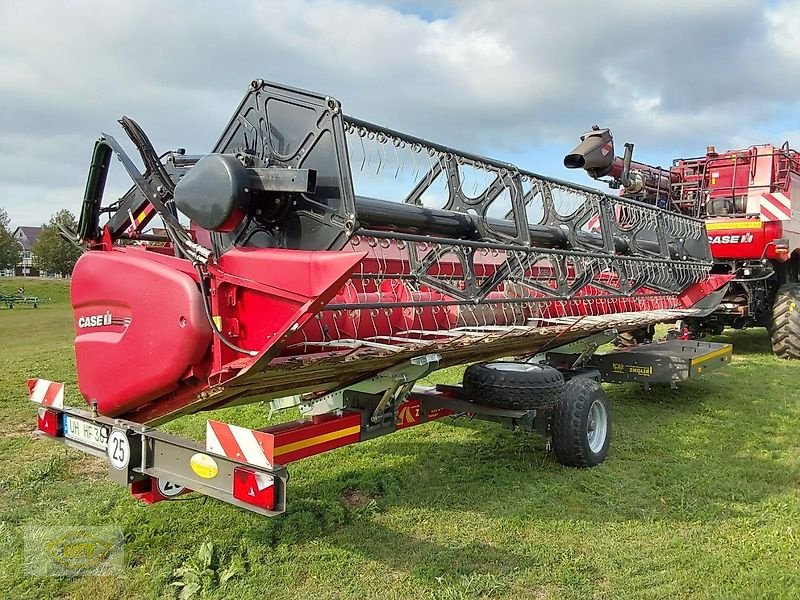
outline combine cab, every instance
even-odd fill
[[[256,80],[210,153],[199,157],[173,151],[159,157],[141,129],[129,118],[121,121],[147,169],[141,174],[114,138],[104,134],[96,144],[79,226],[73,240],[87,248],[75,267],[72,285],[79,389],[91,411],[63,407],[63,388],[44,380],[30,381],[31,396],[40,403],[39,429],[83,450],[107,457],[113,479],[130,486],[136,496],[153,502],[190,488],[269,516],[285,510],[287,462],[447,416],[469,415],[545,435],[563,464],[585,467],[600,463],[608,451],[611,429],[608,400],[598,382],[608,373],[589,363],[598,338],[663,322],[704,316],[716,308],[730,277],[712,274],[712,257],[702,220],[553,179],[346,116],[335,98]],[[161,433],[155,426],[188,414],[266,400],[273,410],[297,408],[302,420],[255,430],[209,420],[205,445]],[[113,156],[120,160],[135,184],[126,195],[106,207],[101,197]],[[415,383],[438,368],[468,363],[463,386],[420,387]],[[668,361],[650,368],[657,381],[677,382],[699,372]],[[569,350],[583,340],[585,344],[569,364],[548,364],[545,350]],[[698,360],[721,349],[687,345],[681,352]],[[163,222],[165,236],[144,233],[156,216]],[[635,367],[636,355],[631,351],[624,360]]]
[[[687,321],[693,332],[719,334],[725,327],[742,328],[754,326],[766,327],[770,331],[774,352],[778,357],[800,359],[800,312],[795,308],[800,300],[800,154],[785,143],[782,147],[762,145],[719,153],[711,146],[703,157],[674,160],[671,168],[663,169],[631,161],[633,144],[626,144],[624,157],[615,157],[613,139],[609,130],[597,127],[581,136],[581,143],[563,160],[567,168],[584,168],[594,178],[608,178],[610,186],[621,190],[621,197],[630,198],[686,215],[704,219],[715,264],[712,273],[733,275],[728,292],[717,310],[707,317]]]

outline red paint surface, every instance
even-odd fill
[[[96,402],[98,410],[103,415],[116,416],[174,390],[189,367],[199,362],[207,352],[212,334],[203,311],[200,292],[191,277],[169,266],[149,259],[151,254],[137,248],[107,252],[87,252],[78,260],[73,273],[71,296],[76,328],[75,351],[80,391],[89,403]],[[105,315],[110,315],[110,322],[104,321]]]

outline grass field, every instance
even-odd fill
[[[595,470],[561,468],[544,450],[541,439],[505,431],[491,424],[445,420],[292,464],[287,515],[270,520],[212,500],[193,499],[142,506],[106,478],[104,463],[32,434],[36,410],[26,399],[24,380],[33,375],[67,382],[68,402],[78,405],[71,340],[73,331],[65,282],[26,282],[26,292],[51,299],[37,308],[0,309],[0,596],[11,598],[71,597],[91,600],[175,597],[180,587],[171,584],[197,579],[202,587],[195,597],[224,598],[685,598],[800,598],[800,366],[772,358],[763,331],[731,332],[719,339],[735,343],[734,365],[673,391],[662,389],[647,394],[635,385],[610,386],[615,430],[609,460]],[[117,525],[125,531],[125,576],[64,579],[27,577],[23,568],[23,527],[30,524]],[[257,404],[236,410],[235,423],[263,425],[268,409]],[[171,430],[194,437],[204,430],[205,414],[172,423]],[[456,380],[458,372],[438,373],[439,381]],[[0,288],[17,288],[15,280],[0,280]]]

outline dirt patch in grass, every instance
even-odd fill
[[[371,501],[376,500],[363,492],[358,490],[346,490],[342,496],[342,503],[349,508],[363,508],[369,505]]]
[[[109,468],[106,462],[98,458],[89,455],[85,455],[78,460],[71,462],[69,470],[71,476],[94,480],[108,477]]]

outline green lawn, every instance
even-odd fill
[[[608,462],[590,471],[563,468],[544,452],[542,440],[478,422],[444,420],[290,465],[289,513],[271,520],[204,498],[142,506],[106,478],[104,463],[32,435],[36,410],[26,399],[24,380],[33,375],[67,382],[69,403],[82,404],[76,393],[71,320],[64,282],[26,282],[26,293],[53,299],[37,308],[0,309],[0,596],[12,598],[72,597],[90,600],[176,596],[175,569],[201,570],[198,552],[205,541],[214,546],[201,597],[222,598],[684,598],[796,598],[800,592],[800,365],[773,359],[763,331],[732,332],[718,339],[736,344],[734,365],[674,391],[660,389],[646,395],[637,385],[609,386],[616,428]],[[27,524],[118,525],[126,532],[125,576],[116,578],[46,579],[26,577],[23,569],[22,530]],[[267,409],[255,404],[223,416],[245,425],[264,425]],[[206,414],[171,423],[171,429],[190,436],[203,431]],[[456,380],[458,372],[442,372],[437,380]],[[0,289],[17,288],[15,280],[0,280]],[[223,573],[235,575],[220,584]]]

